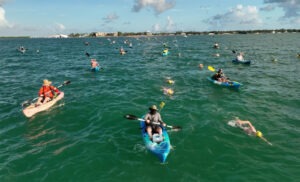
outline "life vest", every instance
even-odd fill
[[[59,93],[59,91],[56,87],[52,86],[42,86],[39,91],[39,96],[48,97],[52,98],[54,97],[54,93],[60,94]]]

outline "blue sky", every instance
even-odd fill
[[[300,0],[50,0],[0,0],[0,36],[15,36],[24,35],[36,37],[57,34],[84,33],[97,32],[141,32],[145,31],[158,32],[191,31],[234,30],[269,29],[300,29]]]

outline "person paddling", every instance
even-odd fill
[[[153,138],[153,133],[158,133],[162,138],[162,130],[161,126],[166,127],[166,125],[163,121],[161,117],[160,113],[159,113],[156,105],[151,105],[153,106],[149,107],[149,113],[146,114],[144,118],[146,126],[146,130],[149,136],[150,140],[154,139]]]
[[[240,61],[244,61],[244,56],[243,58],[244,53],[242,52],[241,51],[238,55],[237,53],[236,60]]]
[[[38,94],[39,96],[37,103],[34,105],[38,106],[48,102],[53,99],[53,98],[57,96],[56,95],[60,94],[60,91],[55,87],[51,85],[52,83],[52,82],[46,79],[44,80],[43,81],[43,85],[40,89]]]
[[[223,69],[219,69],[217,73],[214,74],[211,78],[214,80],[221,82],[228,82],[229,81],[225,76],[222,70]]]

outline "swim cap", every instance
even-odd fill
[[[261,138],[263,136],[262,133],[263,132],[257,131],[256,134],[257,137]]]
[[[170,96],[171,95],[175,92],[171,89],[168,89],[167,92]]]
[[[174,84],[174,81],[172,80],[168,80],[169,85],[170,84]]]

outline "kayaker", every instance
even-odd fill
[[[242,52],[240,52],[236,57],[237,60],[240,61],[244,61],[244,56],[243,58],[244,53]]]
[[[161,126],[165,127],[166,125],[161,118],[161,116],[157,109],[156,105],[151,105],[153,106],[149,107],[149,111],[144,118],[146,125],[146,130],[149,136],[149,137],[151,141],[153,137],[153,133],[158,133],[162,138],[162,130]]]
[[[60,94],[60,91],[55,87],[51,85],[52,83],[52,82],[46,79],[44,80],[43,81],[43,85],[40,89],[38,94],[39,96],[38,100],[36,104],[36,106],[38,106],[47,102],[48,102],[53,99],[56,95]]]
[[[94,68],[99,67],[99,63],[95,60],[97,59],[91,59],[91,68]]]
[[[211,78],[214,80],[221,82],[228,82],[228,78],[227,80],[223,72],[222,73],[222,69],[219,69],[217,73],[214,74]]]

